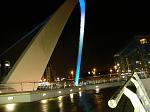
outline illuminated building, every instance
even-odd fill
[[[144,71],[148,72],[150,69],[150,37],[149,35],[147,36],[137,36],[123,49],[119,52],[114,55],[114,58],[115,64],[119,63],[120,65],[120,74],[123,73],[131,73],[135,71],[138,72]]]

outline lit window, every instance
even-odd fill
[[[147,40],[145,38],[141,38],[143,39],[140,39],[140,43],[143,44],[147,43]]]

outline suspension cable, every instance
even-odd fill
[[[0,58],[10,50],[13,48],[25,39],[35,32],[40,28],[47,22],[50,17],[49,15],[45,20],[38,25],[32,30],[30,31],[26,34],[19,40],[12,45],[2,53],[0,54]]]

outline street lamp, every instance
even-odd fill
[[[74,71],[72,69],[70,72],[71,74],[72,79],[74,76]]]
[[[5,63],[5,66],[8,67],[11,65],[9,63]]]
[[[94,76],[95,74],[96,76],[96,68],[93,68],[92,72]]]
[[[116,72],[117,69],[117,66],[115,64],[114,68]]]
[[[112,73],[112,69],[110,69],[110,73]]]
[[[110,69],[110,76],[111,78],[112,70],[112,69]]]
[[[118,68],[120,65],[118,62],[117,64]]]
[[[8,74],[8,73],[10,69],[10,62],[9,61],[5,61],[4,66],[5,68],[4,73],[5,75]]]

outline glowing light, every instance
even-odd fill
[[[6,104],[5,108],[7,112],[13,112],[15,110],[16,104]]]
[[[82,92],[80,90],[79,95],[79,97],[82,97]]]
[[[70,94],[71,102],[73,103],[74,102],[73,97],[73,93]]]
[[[58,99],[60,102],[62,100],[63,96],[59,96]]]
[[[64,112],[63,106],[63,102],[59,102],[59,107],[60,111],[58,112]]]
[[[147,43],[147,42],[146,38],[142,38],[141,40],[140,38],[140,43],[143,44]]]
[[[73,93],[71,93],[70,96],[70,98],[73,98]]]
[[[8,63],[6,63],[5,66],[8,67],[11,65]]]
[[[96,87],[95,91],[96,89],[96,93],[99,93],[99,86],[94,86]]]
[[[41,111],[44,112],[48,112],[48,100],[41,100]]]
[[[71,92],[74,90],[70,89],[70,93]]]
[[[83,43],[84,31],[85,17],[85,1],[83,0],[79,0],[81,14],[80,29],[80,34],[79,45],[78,54],[77,65],[76,70],[75,85],[77,86],[78,85],[80,70],[81,61],[82,51]]]
[[[117,63],[117,67],[118,66],[121,64]]]
[[[46,96],[46,93],[43,93],[43,96]]]
[[[99,93],[99,88],[96,88],[96,93]]]
[[[41,104],[42,103],[44,104],[48,102],[48,100],[41,100]]]
[[[110,69],[110,73],[112,73],[112,69]]]
[[[79,92],[81,89],[82,88],[79,88]]]
[[[8,100],[13,100],[15,98],[11,97],[8,97]]]
[[[60,91],[58,91],[58,93],[63,93]]]
[[[70,72],[72,76],[74,73],[74,71],[72,70]]]
[[[99,88],[99,86],[94,86],[97,88]]]
[[[116,64],[114,67],[115,71],[117,68]]]

